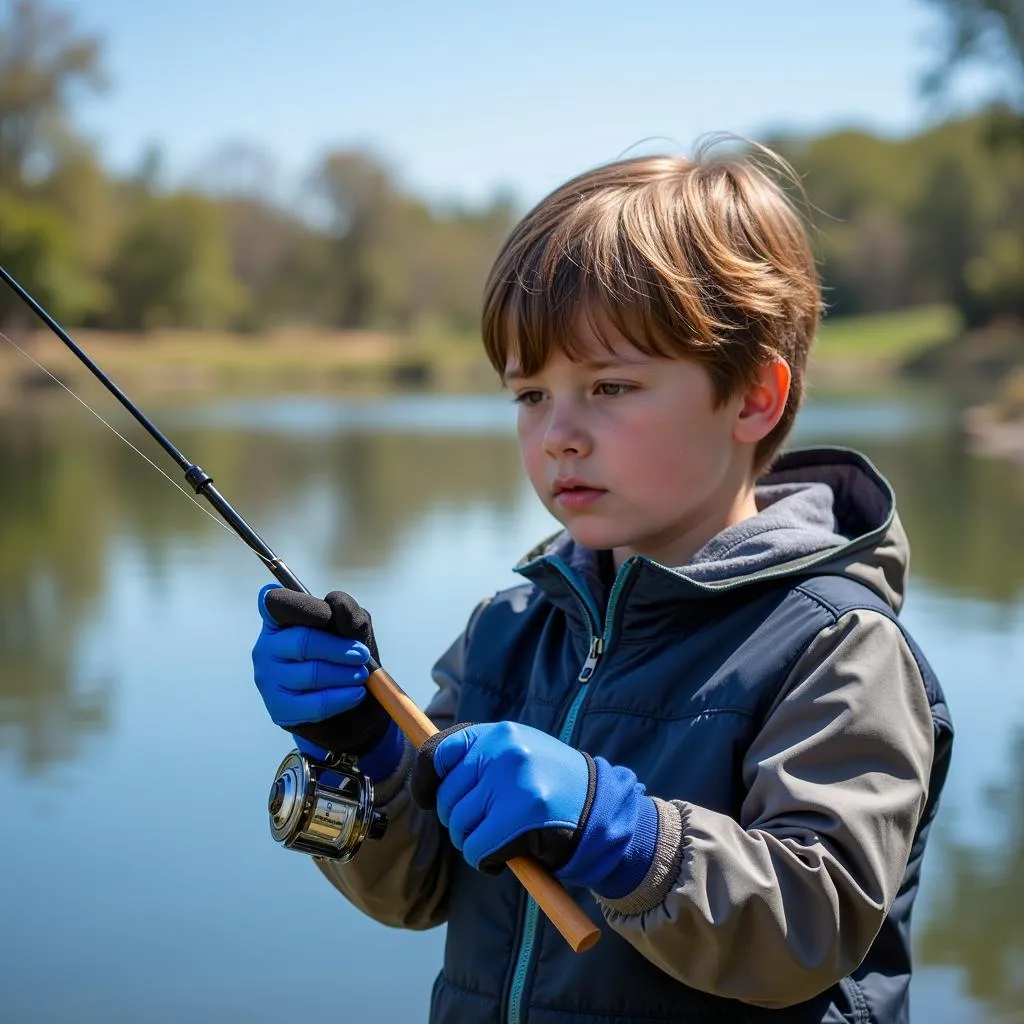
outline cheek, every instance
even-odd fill
[[[542,478],[545,465],[545,458],[535,426],[528,422],[521,416],[517,425],[517,434],[521,460],[528,477],[532,482]]]
[[[648,443],[624,452],[622,462],[639,487],[669,496],[680,488],[687,488],[696,474],[695,452],[684,442],[675,443],[673,439],[653,437]]]
[[[717,475],[718,463],[728,454],[729,448],[722,424],[717,417],[701,416],[690,417],[677,414],[646,423],[632,434],[627,444],[627,432],[620,432],[614,440],[620,447],[620,462],[641,486],[647,485],[674,501],[680,491],[691,495],[701,490]]]

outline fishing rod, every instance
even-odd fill
[[[164,434],[128,397],[122,390],[81,348],[45,309],[1,264],[0,276],[13,290],[114,396],[118,401],[155,440],[183,471],[186,482],[190,484],[196,493],[206,499],[216,511],[248,546],[252,548],[284,587],[299,592],[310,593],[298,578],[219,492],[213,485],[213,478],[199,466],[190,462],[183,454]]]
[[[278,766],[268,803],[273,838],[285,847],[343,863],[355,855],[366,839],[380,839],[387,825],[386,815],[373,807],[373,782],[357,770],[354,757],[333,752],[329,764],[323,764],[298,751],[292,751]],[[288,566],[215,488],[212,476],[189,460],[70,336],[43,306],[0,264],[0,277],[183,470],[184,478],[256,555],[285,588],[302,593],[311,593]],[[509,859],[508,866],[576,953],[591,948],[601,936],[598,928],[543,865],[526,856]],[[380,664],[371,656],[368,662],[367,688],[416,749],[439,730]],[[328,730],[332,719],[316,725]]]

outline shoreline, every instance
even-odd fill
[[[143,336],[88,330],[72,332],[73,341],[127,394],[143,403],[177,396],[193,398],[220,394],[262,396],[285,392],[315,395],[422,390],[445,392],[489,391],[498,387],[497,379],[476,338],[411,338],[379,332],[294,328],[261,335],[169,330]],[[947,374],[908,372],[903,350],[869,346],[858,352],[851,344],[831,344],[827,337],[812,349],[806,373],[809,389],[845,392],[913,385],[933,377],[939,384]],[[966,409],[960,427],[972,451],[1024,465],[1024,417],[1007,415],[998,399]],[[0,344],[0,406],[19,405],[60,389],[54,381],[9,345]],[[73,391],[100,386],[86,367],[50,331],[38,330],[14,340]],[[951,347],[948,340],[936,346],[917,345],[918,356]],[[843,323],[843,334],[852,333],[856,323]]]
[[[163,331],[144,336],[85,330],[68,333],[84,352],[125,392],[149,397],[173,394],[196,396],[221,392],[266,393],[289,390],[313,393],[388,388],[430,387],[440,389],[460,389],[494,380],[490,365],[462,340],[440,342],[432,339],[409,339],[378,332],[299,329],[254,336],[214,332]],[[10,345],[0,344],[0,404],[60,387],[45,371],[49,371],[73,390],[95,379],[84,364],[57,338],[44,330],[13,339],[46,369],[40,369]]]
[[[221,392],[270,394],[284,390],[317,394],[354,391],[426,388],[441,391],[489,390],[497,385],[497,377],[476,340],[418,340],[367,331],[287,331],[261,336],[175,331],[138,336],[83,330],[70,335],[86,354],[127,393],[148,397],[175,394],[194,396]],[[856,358],[845,352],[835,355],[814,351],[806,373],[812,385],[843,389],[898,380],[898,360],[880,355]],[[0,404],[18,401],[59,387],[46,373],[9,345],[0,344]],[[96,379],[68,348],[48,332],[36,332],[14,340],[73,391]]]
[[[303,390],[320,393],[342,389],[429,387],[443,390],[493,387],[496,377],[474,332],[459,336],[440,332],[410,336],[374,330],[343,330],[309,326],[295,326],[249,335],[228,332],[169,329],[140,334],[83,329],[69,331],[73,339],[115,382],[140,393],[211,393],[222,390]],[[899,380],[907,359],[941,345],[958,332],[958,321],[948,307],[931,306],[882,314],[868,314],[824,322],[809,359],[806,376],[814,383],[836,388]],[[91,375],[72,353],[47,329],[19,332],[15,340],[71,386]],[[44,374],[8,345],[0,344],[0,400],[16,391],[30,393],[50,385]]]

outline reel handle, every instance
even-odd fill
[[[558,880],[541,864],[529,857],[520,856],[511,859],[506,863],[575,952],[582,952],[592,947],[600,937],[600,930],[573,900]],[[428,717],[402,689],[386,670],[370,660],[371,673],[365,685],[412,744],[417,748],[438,730]]]

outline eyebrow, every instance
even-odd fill
[[[589,360],[576,360],[577,364],[585,369],[598,371],[611,368],[626,367],[635,367],[644,365],[647,360],[639,359],[631,359],[620,357],[608,357]],[[519,366],[513,365],[502,374],[502,381],[507,384],[511,380],[523,379],[523,372]]]

